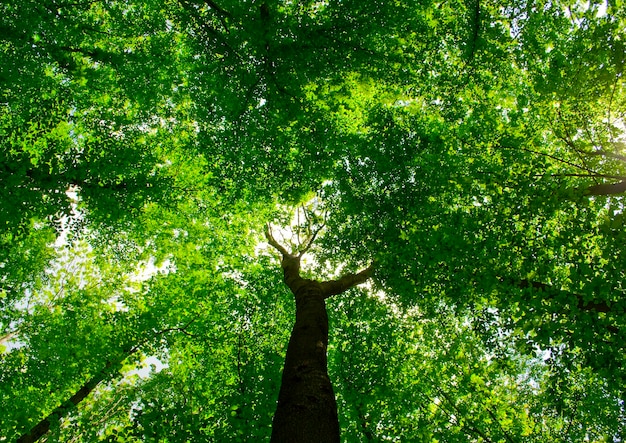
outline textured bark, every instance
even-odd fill
[[[306,443],[339,442],[339,427],[335,397],[327,371],[328,322],[323,292],[320,284],[314,281],[308,281],[301,285],[295,295],[296,305],[296,319],[292,332],[286,355],[277,407],[273,422],[272,442],[299,442]]]
[[[337,280],[322,282],[300,278],[300,259],[304,252],[297,255],[290,254],[273,239],[268,229],[267,236],[269,241],[282,255],[281,265],[284,272],[284,280],[294,295],[296,306],[296,319],[291,335],[287,350],[276,412],[274,416],[271,443],[328,443],[341,441],[336,402],[327,368],[328,320],[325,303],[326,298],[339,294],[354,286],[367,280],[373,271],[372,266],[357,274],[349,274]]]

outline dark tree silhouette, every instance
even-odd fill
[[[327,368],[328,320],[325,303],[326,298],[343,293],[349,289],[368,280],[373,272],[373,265],[356,274],[347,274],[336,280],[320,282],[315,280],[305,279],[300,276],[300,263],[302,257],[310,247],[316,235],[313,235],[304,249],[297,253],[289,253],[286,248],[276,241],[268,227],[266,231],[268,242],[282,254],[281,266],[284,272],[284,281],[294,295],[296,304],[296,317],[287,350],[277,408],[273,419],[272,442],[309,442],[313,443],[340,442],[340,434],[336,401]]]

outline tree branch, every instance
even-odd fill
[[[560,158],[550,154],[522,147],[514,147],[504,146],[500,145],[501,149],[514,150],[518,149],[526,152],[540,156],[543,156],[578,169],[584,170],[590,173],[590,174],[597,175],[597,172],[583,165],[579,165],[575,163]]]
[[[325,224],[323,224],[318,228],[320,229],[315,230],[308,241],[306,242],[306,246],[301,251],[298,256],[299,257],[301,258],[310,248],[315,240],[320,231],[325,227]]]
[[[225,10],[218,5],[212,0],[205,0],[205,2],[209,7],[213,9],[221,15],[224,16],[228,17],[232,17],[231,13]]]
[[[211,0],[205,0],[205,2],[209,7],[217,12],[219,16],[219,19],[222,25],[227,33],[230,34],[230,31],[227,24],[225,17],[227,17],[232,18],[231,14],[223,9],[213,1]]]
[[[568,292],[566,293],[577,301],[576,307],[581,310],[599,312],[607,313],[612,311],[611,307],[603,300],[599,300],[585,301],[585,297],[583,295],[575,293]],[[561,290],[556,289],[550,285],[544,283],[523,279],[519,281],[519,287],[523,289],[530,287],[547,292],[561,292]]]
[[[0,337],[0,346],[14,337],[16,336],[17,331],[15,330],[6,333]]]
[[[102,382],[113,375],[116,371],[116,368],[126,359],[137,352],[149,339],[146,339],[133,346],[126,346],[121,349],[121,354],[116,358],[108,360],[104,363],[104,367],[94,375],[75,391],[71,397],[52,410],[47,416],[43,418],[27,432],[23,434],[17,439],[17,443],[33,443],[37,441],[47,433],[54,422],[64,418],[72,409],[76,407]],[[191,320],[181,327],[173,327],[164,329],[155,333],[151,338],[170,332],[180,332],[188,334],[186,330],[198,317]]]
[[[478,39],[480,31],[480,0],[475,0],[473,15],[472,32],[472,39],[470,45],[470,50],[468,60],[469,58],[470,63],[473,59],[476,51]]]
[[[597,150],[599,151],[586,152],[586,151],[582,152],[586,155],[593,156],[602,156],[622,161],[622,162],[626,162],[626,156],[617,153],[613,153],[608,151],[602,150]]]
[[[281,266],[284,272],[284,281],[294,294],[304,285],[313,280],[304,280],[300,275],[300,265],[301,257],[308,251],[316,237],[323,227],[323,225],[313,233],[307,243],[304,249],[296,255],[291,253],[275,239],[271,231],[271,226],[267,224],[265,230],[266,237],[269,244],[282,254]],[[375,263],[372,263],[369,267],[356,274],[347,274],[336,280],[332,280],[319,283],[324,299],[342,293],[355,286],[365,282],[372,276],[375,268]]]
[[[621,194],[626,192],[626,179],[617,183],[606,183],[595,185],[588,187],[585,191],[585,195],[597,196],[604,195],[612,195]]]
[[[336,280],[332,280],[320,283],[325,298],[342,293],[353,287],[363,283],[371,277],[375,268],[375,263],[372,263],[369,267],[356,274],[347,274]]]
[[[288,252],[286,248],[276,241],[271,232],[270,224],[267,223],[265,233],[269,244],[279,251],[282,255],[281,266],[284,273],[284,281],[295,295],[305,282],[305,280],[300,277],[300,263],[301,255],[296,256]]]
[[[207,23],[198,13],[190,2],[189,0],[179,0],[179,4],[189,13],[193,21],[197,24],[199,28],[206,32],[209,36],[215,37],[219,45],[232,53],[239,62],[245,63],[244,59],[232,45],[228,41],[225,36]],[[230,33],[229,30],[226,26],[223,20],[222,24],[225,28],[227,33]]]
[[[265,228],[265,234],[269,244],[279,251],[282,255],[284,260],[287,257],[293,257],[293,254],[290,254],[286,249],[286,248],[276,241],[272,234],[270,225],[268,223]]]

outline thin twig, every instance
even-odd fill
[[[503,149],[511,150],[520,149],[524,151],[538,155],[547,157],[559,162],[563,163],[578,169],[584,170],[597,176],[597,173],[591,169],[571,162],[557,157],[553,155],[546,153],[535,151],[531,149],[522,147],[517,148],[505,146],[499,146]]]
[[[318,228],[320,229],[315,230],[308,241],[305,247],[300,253],[298,257],[302,257],[310,248],[315,240],[320,231],[325,227],[325,224],[323,224]]]

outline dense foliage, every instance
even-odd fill
[[[306,271],[320,279],[377,263],[373,284],[330,300],[329,370],[336,392],[344,441],[621,442],[626,432],[626,349],[625,114],[626,6],[621,2],[535,2],[531,0],[374,1],[52,0],[10,0],[0,3],[0,329],[0,441],[14,441],[45,421],[47,441],[255,441],[268,438],[294,309],[276,258],[264,243],[263,226],[305,224],[293,208],[325,225],[307,256]]]

